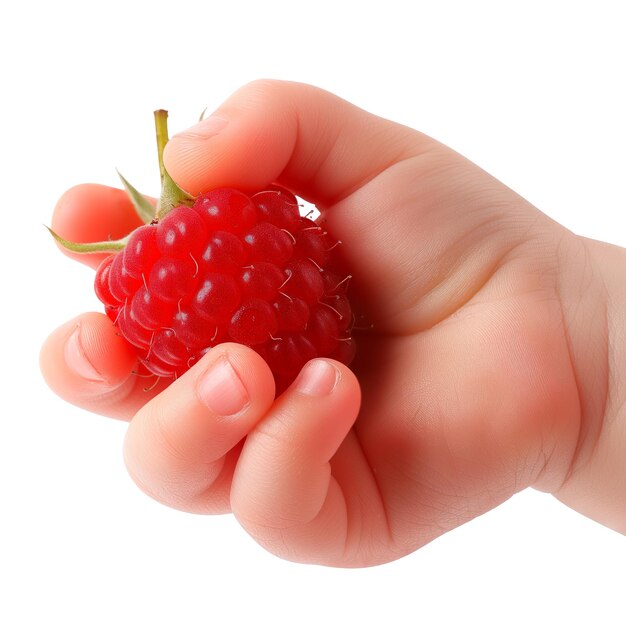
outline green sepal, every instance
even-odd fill
[[[157,210],[156,214],[159,219],[162,218],[173,209],[181,205],[192,206],[195,200],[194,197],[190,195],[180,188],[173,180],[165,170],[162,182],[161,194],[157,206]]]
[[[164,110],[156,110],[154,115],[157,139],[158,157],[161,179],[161,192],[157,207],[156,216],[158,219],[162,218],[174,208],[183,205],[191,206],[194,202],[195,198],[186,192],[175,183],[165,168],[163,160],[163,151],[169,139],[168,134],[167,121],[168,113]]]
[[[156,212],[155,208],[136,188],[132,186],[118,170],[116,170],[136,212],[139,217],[145,224],[149,224],[155,217]]]
[[[78,243],[67,240],[61,237],[50,228],[45,226],[57,242],[63,247],[70,251],[80,253],[98,253],[109,252],[113,253],[124,249],[130,237],[130,235],[118,240],[110,240],[97,242],[83,243]]]

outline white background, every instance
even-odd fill
[[[575,513],[547,495],[529,491],[396,563],[364,570],[339,570],[284,562],[262,551],[230,517],[199,517],[168,510],[141,494],[124,472],[121,450],[126,425],[68,406],[45,388],[37,368],[39,345],[50,330],[81,311],[98,307],[91,288],[92,272],[60,255],[43,228],[60,193],[78,182],[117,184],[115,166],[147,194],[157,192],[151,111],[168,107],[172,131],[180,130],[250,79],[269,77],[309,82],[333,91],[371,111],[422,130],[457,149],[575,232],[626,246],[626,95],[626,23],[619,13],[621,2],[324,2],[119,2],[15,2],[2,11],[0,132],[3,231],[0,264],[2,295],[0,473],[3,512],[0,516],[0,624],[219,624],[268,622],[274,624],[625,624],[626,540]]]

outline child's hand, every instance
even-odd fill
[[[135,361],[104,314],[86,314],[55,331],[44,347],[41,366],[51,386],[64,398],[90,410],[131,420],[124,453],[131,475],[148,494],[171,506],[194,512],[232,512],[251,535],[266,548],[287,559],[343,566],[378,564],[405,555],[443,533],[492,508],[528,485],[549,491],[574,508],[624,533],[626,526],[626,497],[623,476],[625,341],[624,250],[574,236],[472,163],[420,133],[371,115],[311,86],[259,81],[240,90],[212,117],[171,140],[165,151],[166,167],[178,183],[192,193],[223,185],[252,189],[277,181],[319,205],[354,277],[350,290],[369,327],[357,334],[356,374],[334,362],[319,360],[307,364],[296,383],[274,402],[272,374],[256,352],[234,344],[221,344],[170,387],[144,392],[145,381],[130,374]],[[67,239],[98,239],[127,232],[137,223],[123,193],[96,185],[70,189],[56,208],[53,228]]]

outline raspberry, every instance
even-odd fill
[[[325,237],[321,228],[309,219],[292,220],[292,231],[284,230],[267,221],[273,215],[256,210],[255,194],[243,201],[243,194],[222,188],[199,197],[191,207],[175,207],[163,219],[141,227],[132,234],[124,250],[104,260],[96,272],[95,289],[108,314],[116,323],[122,336],[135,347],[140,360],[149,371],[160,377],[178,377],[212,347],[224,341],[233,341],[253,347],[268,360],[281,389],[293,380],[306,361],[317,356],[326,356],[346,361],[348,354],[342,344],[350,341],[351,312],[345,293],[334,284],[324,284],[324,269],[320,264]],[[229,203],[228,213],[236,225],[233,233],[223,221],[215,219],[218,230],[210,230],[209,221],[199,219],[207,210],[207,196],[214,197],[215,216],[225,214],[219,202],[229,197],[237,193],[237,207],[245,211],[246,229]],[[272,204],[280,222],[285,211],[295,209],[294,199],[288,191],[270,191],[277,197]],[[298,243],[302,241],[313,242],[298,250]]]
[[[192,199],[175,185],[162,166],[162,147],[167,139],[166,112],[155,113],[161,140],[159,147],[163,190],[156,217],[137,229],[121,242],[108,242],[118,251],[104,259],[95,275],[95,292],[122,336],[134,348],[143,367],[157,377],[176,378],[198,361],[209,349],[222,342],[234,341],[251,347],[264,357],[274,373],[278,391],[284,390],[310,358],[329,357],[349,364],[354,354],[351,307],[345,292],[348,281],[331,272],[332,254],[326,232],[312,220],[300,216],[297,200],[290,192],[277,186],[249,195],[232,188],[217,188]],[[106,244],[72,244],[55,235],[58,241],[75,251],[106,251]],[[137,192],[122,178],[139,214],[148,221],[148,209]]]

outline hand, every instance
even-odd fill
[[[286,559],[342,566],[370,565],[396,559],[495,506],[528,485],[551,492],[571,506],[622,532],[626,529],[624,486],[612,479],[625,457],[614,434],[623,429],[624,325],[623,250],[575,236],[463,157],[421,133],[369,114],[325,92],[304,85],[265,81],[252,83],[233,95],[213,116],[170,140],[165,152],[166,167],[175,180],[192,194],[223,185],[255,190],[275,181],[316,204],[341,246],[341,256],[354,277],[350,287],[357,307],[372,326],[357,332],[356,375],[338,363],[322,359],[309,363],[291,388],[275,401],[271,372],[255,352],[232,343],[219,346],[177,381],[145,393],[143,381],[130,373],[135,361],[104,314],[85,314],[54,332],[42,350],[42,370],[52,388],[67,400],[95,412],[131,420],[124,450],[128,469],[141,488],[160,501],[183,510],[207,513],[232,511],[247,531],[267,549]],[[52,228],[74,241],[125,235],[137,222],[123,192],[94,185],[70,189],[57,205]],[[92,256],[80,261],[98,264]]]

